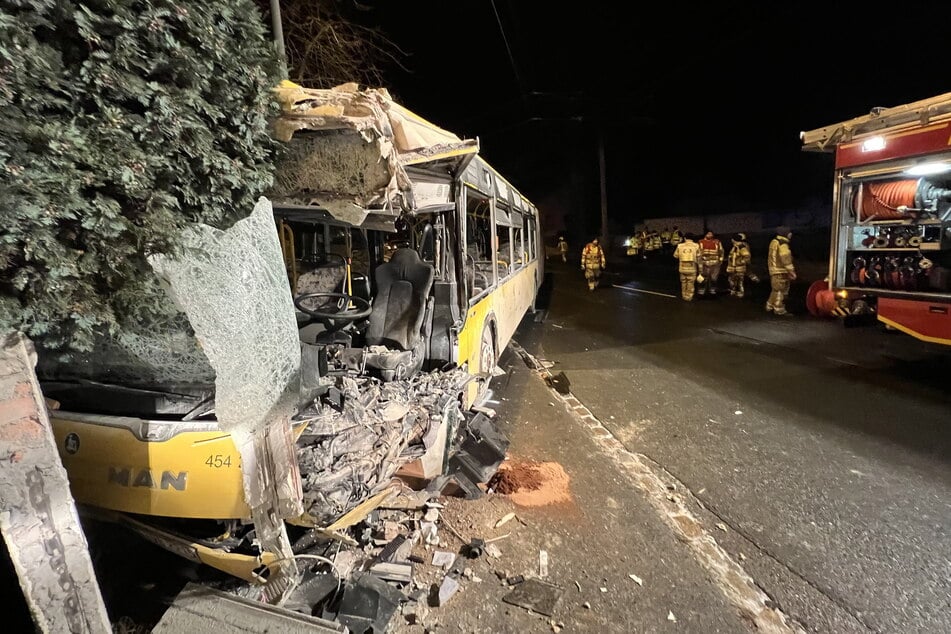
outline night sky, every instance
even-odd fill
[[[459,136],[480,138],[482,155],[533,201],[558,213],[597,217],[600,207],[597,139],[604,138],[609,215],[618,229],[649,216],[789,209],[830,204],[832,187],[832,157],[802,152],[798,133],[865,114],[873,107],[898,105],[950,91],[947,10],[939,3],[899,3],[886,13],[874,3],[792,2],[717,3],[539,2],[532,0],[378,1],[363,5],[361,21],[378,26],[406,54],[400,67],[389,68],[386,88],[404,105]]]

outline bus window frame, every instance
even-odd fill
[[[511,213],[511,221],[510,230],[512,249],[512,272],[513,274],[526,267],[528,263],[526,258],[524,245],[525,237],[523,229],[524,225],[524,219],[522,211],[518,209],[513,209]]]
[[[498,279],[497,285],[511,277],[514,271],[514,261],[512,211],[506,203],[496,200],[494,205],[495,209],[493,228],[493,247],[495,254],[496,270],[501,272],[501,264],[498,262],[503,259],[506,262],[504,275],[500,275]],[[500,252],[501,242],[499,235],[499,229],[508,229],[508,238],[506,242],[508,246],[508,253],[504,254]]]
[[[486,203],[488,214],[488,228],[490,232],[490,263],[491,279],[487,280],[486,287],[477,294],[469,297],[468,302],[470,307],[482,300],[491,292],[497,288],[500,281],[497,274],[498,269],[494,230],[495,206],[495,201],[492,196],[467,183],[463,185],[461,205],[464,221],[460,223],[461,234],[463,239],[461,245],[467,259],[469,258],[469,242],[470,218],[483,219],[476,212],[480,209],[482,204]],[[476,206],[470,214],[470,202],[474,202]],[[472,289],[467,288],[466,293],[470,294]],[[476,262],[473,258],[473,265],[475,268]],[[467,261],[463,266],[468,266]],[[468,275],[466,282],[468,287]]]

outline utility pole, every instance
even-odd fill
[[[601,208],[601,241],[603,249],[608,250],[609,245],[608,238],[608,215],[606,185],[606,165],[604,144],[603,129],[599,124],[598,133],[598,152],[599,164],[600,186]]]
[[[270,0],[270,9],[272,20],[272,27],[274,43],[280,66],[281,74],[283,79],[287,79],[289,75],[288,71],[286,54],[283,33],[281,12],[279,2],[279,0]]]

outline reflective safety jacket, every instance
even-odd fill
[[[675,246],[679,244],[683,241],[683,237],[682,233],[678,230],[673,230],[670,235],[670,244]]]
[[[606,262],[604,252],[600,245],[596,245],[593,243],[588,243],[584,248],[581,256],[582,266],[587,269],[605,268]]]
[[[715,265],[723,262],[725,253],[721,241],[715,238],[709,239],[704,238],[700,240],[699,244],[701,251],[701,263],[708,265]]]
[[[751,261],[751,252],[746,242],[734,242],[727,259],[727,273],[745,274],[748,266]]]
[[[674,252],[673,256],[679,260],[679,272],[683,274],[692,274],[696,275],[698,271],[698,264],[700,256],[700,246],[695,242],[689,239],[678,244]]]
[[[795,274],[795,270],[793,258],[788,238],[784,236],[776,236],[770,243],[768,252],[767,261],[768,270],[770,275],[774,275],[790,273]]]

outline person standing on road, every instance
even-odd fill
[[[683,234],[677,225],[675,225],[672,230],[670,234],[670,241],[671,249],[675,250],[678,245],[683,241]]]
[[[638,238],[640,251],[642,259],[646,260],[649,250],[649,235],[646,229],[642,229],[638,234]]]
[[[562,261],[566,263],[567,261],[568,244],[563,236],[559,236],[558,241],[557,248],[560,253]]]
[[[768,251],[767,262],[771,285],[771,293],[766,305],[766,311],[778,315],[788,315],[785,304],[790,288],[791,282],[797,278],[790,243],[792,232],[788,226],[779,226],[777,230],[777,234],[770,243]]]
[[[594,291],[598,284],[602,272],[606,267],[606,261],[604,252],[597,237],[584,246],[581,257],[581,267],[584,272],[588,285],[590,291]]]
[[[698,271],[700,252],[700,246],[693,239],[693,235],[688,233],[683,236],[683,241],[679,242],[673,253],[673,257],[679,260],[678,270],[681,283],[681,292],[682,298],[686,301],[692,301],[695,293],[695,287]]]
[[[670,249],[670,232],[669,228],[665,226],[663,230],[661,231],[660,236],[662,247],[662,253],[668,254],[672,252]]]
[[[718,292],[716,287],[725,253],[722,243],[717,239],[712,231],[707,231],[704,237],[699,243],[700,251],[700,271],[704,280],[701,286],[697,291],[699,295],[703,295],[708,291],[712,297]]]
[[[737,233],[732,240],[732,247],[727,258],[727,269],[730,292],[731,296],[741,298],[744,296],[744,281],[747,275],[748,267],[751,261],[751,252],[748,245],[745,233]]]

